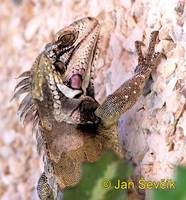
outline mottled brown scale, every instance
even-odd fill
[[[98,22],[95,18],[88,17],[77,21],[59,31],[53,41],[46,45],[45,49],[37,58],[31,70],[24,73],[18,78],[24,79],[17,85],[13,99],[14,98],[24,93],[28,93],[21,104],[19,110],[19,116],[23,121],[27,114],[34,114],[34,121],[37,131],[37,146],[40,152],[42,152],[44,164],[44,172],[38,182],[38,194],[41,200],[54,199],[61,199],[61,192],[67,187],[72,187],[80,181],[80,167],[83,162],[94,162],[98,160],[103,152],[108,149],[113,150],[121,159],[124,156],[118,136],[117,127],[118,117],[133,106],[143,91],[144,86],[150,75],[151,71],[157,67],[156,65],[160,60],[163,54],[154,52],[156,42],[158,34],[157,31],[152,32],[149,46],[146,55],[144,56],[141,49],[142,43],[138,41],[135,43],[138,57],[138,64],[133,77],[121,85],[119,89],[107,97],[103,104],[99,105],[94,96],[94,87],[91,74],[93,74],[93,63],[97,50],[97,43],[99,38],[100,26]],[[77,79],[73,83],[77,88],[72,89],[70,81],[76,76],[81,76],[82,82]],[[28,110],[33,104],[35,110]]]

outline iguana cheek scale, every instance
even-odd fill
[[[37,188],[39,197],[43,200],[51,199],[60,199],[63,190],[67,187],[73,186],[79,182],[80,178],[80,167],[83,162],[96,162],[104,150],[111,149],[119,156],[124,157],[118,136],[117,127],[117,123],[120,116],[134,105],[137,100],[142,93],[145,85],[153,69],[157,68],[157,64],[162,57],[162,53],[155,53],[155,46],[158,35],[158,31],[152,32],[148,49],[146,55],[143,55],[141,49],[142,43],[138,41],[135,44],[138,57],[138,65],[133,76],[121,85],[113,94],[109,95],[101,105],[95,100],[94,91],[93,76],[96,54],[97,56],[100,31],[100,25],[96,18],[86,17],[75,22],[59,31],[54,38],[37,58],[30,70],[23,73],[19,76],[20,81],[15,88],[15,92],[13,98],[17,98],[24,93],[26,93],[18,109],[18,114],[20,121],[24,121],[26,116],[33,115],[33,123],[36,131],[36,135],[38,152],[42,155],[44,164],[44,171],[39,179]]]

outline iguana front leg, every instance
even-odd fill
[[[142,52],[141,47],[143,44],[142,42],[136,41],[135,45],[136,47],[138,58],[138,66],[136,67],[135,74],[133,77],[121,85],[119,89],[116,90],[113,94],[108,96],[101,106],[95,111],[96,115],[101,118],[103,125],[108,128],[109,127],[117,122],[122,113],[126,112],[129,109],[133,106],[141,94],[142,94],[145,84],[149,77],[151,72],[157,66],[158,62],[162,57],[163,54],[158,52],[157,54],[155,51],[155,46],[158,35],[158,31],[155,31],[151,33],[151,38],[147,52],[146,56],[143,56]]]

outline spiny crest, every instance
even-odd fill
[[[31,71],[25,71],[17,78],[20,79],[21,79],[15,87],[14,92],[14,94],[11,100],[18,98],[23,94],[27,93],[25,97],[22,100],[19,106],[17,113],[20,123],[23,124],[27,116],[33,116],[34,119],[38,119],[38,114],[37,114],[35,105],[34,105],[32,97],[31,98],[31,93],[32,75]],[[35,122],[34,125],[38,124]],[[37,120],[33,120],[35,121],[39,122]]]

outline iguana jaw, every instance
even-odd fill
[[[70,25],[62,29],[56,34],[54,39],[52,43],[47,44],[45,48],[45,53],[46,55],[59,73],[59,77],[62,81],[61,85],[57,88],[68,98],[73,98],[79,94],[86,95],[89,86],[93,79],[93,67],[95,59],[95,53],[96,55],[98,50],[97,46],[100,30],[100,26],[97,19],[91,17],[87,17],[76,21]]]
[[[94,59],[96,50],[97,50],[97,44],[99,36],[100,28],[98,21],[96,19],[92,18],[93,22],[92,23],[92,28],[89,34],[84,37],[84,38],[74,50],[70,60],[67,66],[67,70],[66,70],[64,78],[64,82],[70,87],[74,89],[82,89],[83,93],[86,94],[86,89],[87,89],[90,82],[91,75],[93,64]]]

